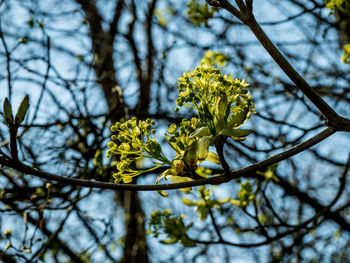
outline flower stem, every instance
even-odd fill
[[[224,169],[225,175],[227,175],[227,176],[231,174],[230,172],[230,168],[226,161],[224,157],[223,149],[226,138],[223,138],[219,140],[217,144],[215,144],[215,147],[218,155],[220,159],[221,164]]]

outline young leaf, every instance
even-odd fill
[[[210,141],[212,137],[213,136],[203,136],[199,142],[198,153],[198,159],[201,160],[205,160],[207,157],[209,149]]]
[[[215,126],[216,130],[218,131],[222,130],[225,125],[225,119],[226,111],[228,104],[228,102],[226,94],[222,94],[221,96],[216,98],[215,107],[215,121],[216,119]]]
[[[171,141],[169,135],[165,134],[165,136],[170,146],[179,154],[181,154],[182,151],[181,150],[176,144],[176,143]]]
[[[169,176],[172,182],[172,183],[176,183],[187,182],[192,181],[192,179],[188,177],[174,176]],[[188,188],[184,188],[178,189],[181,191],[185,193],[188,193],[192,191],[192,188],[190,187],[186,187]]]
[[[233,115],[228,124],[227,127],[232,128],[237,128],[241,126],[249,116],[249,109],[250,108],[246,107]]]
[[[209,152],[207,156],[206,161],[209,161],[219,165],[221,165],[220,159],[219,156],[218,157],[215,153]]]
[[[236,137],[240,138],[241,137],[245,137],[251,133],[253,131],[251,130],[246,130],[230,129],[226,128],[222,130],[221,130],[219,134],[220,135],[222,135],[230,137]]]
[[[170,171],[170,169],[167,170],[163,172],[162,173],[156,180],[155,184],[157,185],[161,179],[165,177],[166,180],[166,177]],[[165,192],[161,190],[158,190],[157,193],[164,197],[168,197],[168,194]]]
[[[208,127],[202,127],[198,129],[190,135],[190,138],[197,137],[210,136],[211,134],[211,133]]]
[[[13,121],[12,107],[8,99],[6,97],[3,105],[3,113],[6,124],[12,124],[14,120]]]
[[[179,241],[175,238],[171,238],[173,239],[163,240],[159,241],[160,243],[165,244],[173,244]]]
[[[184,204],[188,206],[193,206],[197,205],[197,202],[183,197],[182,200],[183,204]]]
[[[183,236],[181,240],[181,243],[186,247],[195,247],[196,245],[196,243],[194,241],[190,240],[185,236]]]
[[[29,98],[28,93],[23,99],[18,109],[15,119],[15,123],[18,124],[22,123],[25,117],[29,107]]]

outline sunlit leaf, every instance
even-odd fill
[[[249,109],[250,108],[246,107],[245,108],[236,113],[234,113],[230,119],[228,124],[227,127],[230,128],[237,128],[241,126],[249,116]]]
[[[183,204],[184,204],[188,206],[193,206],[197,205],[197,202],[183,197],[182,200]]]
[[[178,240],[175,238],[171,238],[173,239],[163,240],[159,241],[160,243],[167,244],[173,244],[177,242]]]
[[[220,159],[219,156],[214,153],[210,152],[209,152],[205,160],[208,161],[212,162],[216,164],[221,165]]]
[[[210,136],[211,134],[211,133],[208,127],[204,127],[197,129],[195,132],[190,135],[190,138],[197,137]]]
[[[198,159],[200,160],[204,160],[206,159],[208,154],[209,148],[211,137],[212,136],[203,136],[199,142],[198,153]]]
[[[179,183],[192,181],[192,179],[188,177],[174,176],[170,175],[172,176],[169,176],[173,184],[174,183]],[[186,187],[188,188],[184,188],[178,189],[183,192],[188,193],[192,191],[192,188],[190,187]]]
[[[18,124],[22,123],[25,117],[29,107],[29,96],[27,93],[23,99],[17,111],[15,118],[15,123]]]
[[[230,137],[240,138],[241,137],[243,138],[250,134],[253,131],[251,130],[247,130],[241,129],[243,130],[233,129],[226,128],[222,130],[221,130],[219,134],[222,135]]]

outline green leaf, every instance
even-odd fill
[[[169,145],[179,154],[183,153],[182,152],[181,149],[177,146],[175,142],[170,142],[170,138],[166,133],[165,136],[167,140]]]
[[[185,236],[183,236],[181,240],[181,243],[186,247],[195,247],[196,245],[196,243],[194,241],[190,240]]]
[[[240,138],[245,137],[251,133],[253,131],[251,130],[247,130],[241,129],[243,130],[233,129],[226,128],[222,130],[221,130],[219,134],[220,135],[228,136],[229,137]]]
[[[23,99],[17,111],[17,113],[15,119],[15,123],[18,124],[22,123],[25,117],[29,107],[29,98],[28,93]]]
[[[185,166],[189,169],[194,171],[196,169],[198,158],[198,153],[199,143],[198,141],[194,141],[190,146],[188,150],[186,151],[185,152],[182,158],[179,155],[181,161],[184,163],[180,165],[175,165],[179,167],[183,167]],[[178,175],[182,175],[180,174],[178,173]],[[182,169],[181,169],[182,171],[184,170]]]
[[[227,106],[228,102],[227,97],[225,94],[220,95],[222,96],[216,98],[215,107],[215,127],[217,131],[218,131],[222,130],[225,125],[225,119]]]
[[[101,164],[102,162],[102,153],[101,149],[98,149],[95,154],[94,157],[93,163],[95,167],[96,166],[97,166]]]
[[[210,111],[208,104],[204,103],[202,107],[204,114],[204,120],[202,120],[206,122],[208,121],[212,121],[213,119],[213,117]]]
[[[211,134],[211,133],[208,127],[201,127],[190,135],[190,138],[197,137],[210,136]]]
[[[169,195],[165,192],[162,190],[158,190],[157,193],[163,197],[166,197],[166,199]]]
[[[241,205],[241,201],[240,200],[236,200],[232,199],[231,201],[230,199],[230,203],[236,206],[240,206]]]
[[[163,240],[159,241],[160,243],[167,244],[173,244],[177,242],[178,240],[175,238],[171,238],[173,239]]]
[[[233,116],[230,120],[227,126],[227,127],[232,128],[237,128],[239,127],[248,119],[249,115],[249,108],[247,107],[237,113],[233,115]]]
[[[3,105],[3,113],[6,124],[13,124],[14,119],[13,116],[12,111],[12,107],[8,99],[6,97]]]
[[[224,204],[230,201],[231,199],[229,196],[228,198],[219,200],[214,200],[217,202],[215,203],[222,205],[220,204]]]
[[[210,141],[212,137],[213,136],[203,136],[199,142],[198,151],[198,158],[200,161],[204,161],[207,157],[209,149]]]
[[[212,162],[216,164],[221,165],[220,159],[219,156],[214,153],[210,152],[209,152],[205,160],[208,161]]]
[[[177,176],[173,176],[171,175],[169,176],[172,182],[172,183],[176,183],[187,182],[192,181],[192,179],[188,177]],[[184,188],[178,189],[183,192],[188,193],[192,191],[192,188],[190,187],[186,187],[188,188]]]
[[[166,176],[170,173],[170,169],[165,170],[159,177],[158,175],[158,178],[156,180],[155,184],[158,185],[160,180],[165,177],[166,180]],[[162,190],[158,190],[157,193],[164,197],[168,197],[168,194]]]
[[[183,204],[189,206],[196,206],[197,204],[197,202],[183,197],[182,200]]]
[[[343,55],[341,59],[341,61],[347,64],[350,64],[350,44],[346,44],[344,47],[344,51]]]
[[[204,221],[207,217],[209,213],[209,208],[207,207],[198,207],[199,215],[200,220]]]

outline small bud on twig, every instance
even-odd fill
[[[216,7],[220,7],[221,5],[220,0],[206,0],[207,3],[211,6]]]
[[[13,116],[12,111],[12,107],[8,99],[6,97],[3,105],[3,113],[5,121],[5,123],[9,125],[9,124],[13,124],[14,119]]]
[[[22,123],[28,110],[29,106],[29,97],[27,94],[23,99],[18,109],[17,113],[15,117],[15,123],[18,124]]]

